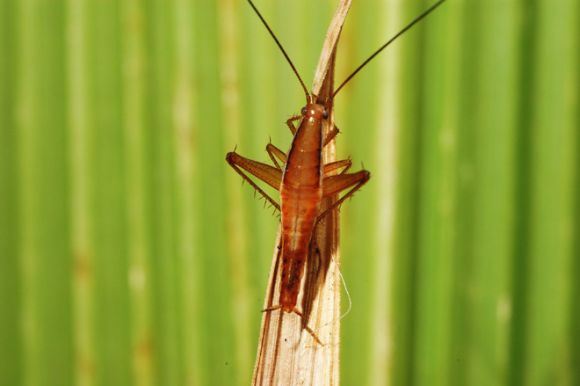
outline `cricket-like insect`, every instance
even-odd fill
[[[309,92],[297,70],[279,41],[252,1],[248,0],[250,5],[263,23],[290,65],[304,91],[306,98],[306,106],[302,108],[301,113],[288,119],[286,123],[294,137],[288,155],[270,143],[265,147],[274,166],[248,159],[234,152],[226,154],[226,160],[236,172],[281,213],[281,248],[282,264],[281,289],[279,304],[264,310],[269,311],[280,309],[285,312],[302,315],[296,306],[306,260],[309,255],[310,244],[318,222],[348,199],[370,179],[370,172],[363,170],[353,173],[346,173],[352,164],[349,159],[322,164],[322,150],[338,133],[338,129],[334,126],[324,138],[323,131],[323,121],[328,118],[328,113],[322,101],[318,100],[316,95]],[[426,16],[446,0],[440,0],[415,19],[377,50],[337,87],[331,99],[370,61],[397,38]],[[247,172],[280,192],[280,204],[259,187],[246,173]],[[320,209],[321,201],[325,198],[334,196],[344,191],[348,191],[324,210]],[[305,326],[314,338],[318,340],[312,331]],[[298,129],[293,123],[300,119]]]

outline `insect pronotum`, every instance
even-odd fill
[[[306,260],[309,255],[310,243],[317,225],[326,215],[337,208],[365,184],[370,179],[370,172],[363,170],[348,174],[352,162],[348,159],[322,164],[322,149],[335,138],[339,131],[337,127],[333,127],[327,135],[323,136],[323,121],[328,118],[328,113],[324,105],[313,93],[309,92],[293,63],[275,35],[252,1],[247,0],[269,32],[294,72],[305,94],[307,104],[302,109],[300,114],[290,118],[285,122],[294,136],[288,154],[270,143],[265,147],[274,166],[246,158],[234,152],[228,152],[226,159],[233,169],[275,208],[281,215],[281,243],[282,271],[279,304],[263,310],[270,311],[280,309],[284,312],[302,314],[296,307]],[[332,98],[367,64],[391,43],[434,10],[446,0],[440,0],[416,18],[378,49],[349,75],[334,91]],[[251,175],[269,185],[280,192],[280,204],[259,187],[246,173]],[[332,197],[345,191],[347,192],[324,210],[319,209],[323,198]],[[313,331],[306,324],[304,328],[320,343]],[[300,124],[297,128],[294,123],[299,120]]]

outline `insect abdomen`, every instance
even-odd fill
[[[282,309],[287,312],[291,312],[295,309],[306,259],[308,255],[309,246],[318,212],[322,195],[321,176],[321,150],[322,144],[320,127],[321,123],[319,119],[312,119],[306,116],[296,134],[288,157],[281,187],[282,239],[282,272],[280,302]]]

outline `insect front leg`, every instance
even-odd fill
[[[234,152],[231,152],[226,155],[226,160],[234,170],[260,194],[280,212],[280,205],[255,183],[244,171],[245,171],[279,191],[282,178],[282,171],[278,168],[256,161],[244,157]]]
[[[296,133],[297,129],[294,124],[294,122],[301,119],[302,117],[302,115],[298,114],[299,115],[295,115],[289,118],[286,122],[287,125],[291,131],[293,135]]]

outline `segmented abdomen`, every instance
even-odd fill
[[[296,134],[286,165],[281,188],[282,256],[282,271],[280,305],[284,311],[289,312],[294,310],[300,288],[301,279],[303,275],[305,262],[308,255],[309,245],[318,213],[322,194],[321,181],[321,149],[320,127],[316,124],[301,126]]]

